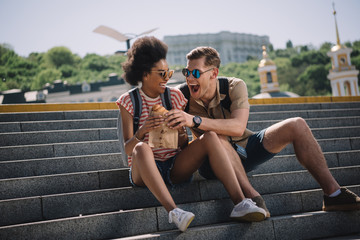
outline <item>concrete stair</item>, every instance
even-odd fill
[[[179,207],[194,212],[196,217],[187,232],[179,233],[173,224],[169,224],[167,214],[148,189],[131,187],[128,178],[128,168],[122,165],[116,132],[117,110],[89,110],[85,111],[75,111],[0,113],[0,239],[314,239],[353,235],[360,236],[360,211],[348,212],[325,212],[321,211],[323,193],[312,177],[296,160],[292,146],[286,148],[274,158],[248,174],[252,184],[263,196],[272,215],[270,219],[257,223],[240,223],[229,221],[229,215],[233,206],[220,181],[204,180],[197,175],[191,184],[172,190],[171,193]],[[331,172],[341,185],[360,195],[360,102],[254,105],[251,109],[248,127],[253,130],[259,130],[286,118],[300,116],[306,120],[323,150]]]

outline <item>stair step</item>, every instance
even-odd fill
[[[67,173],[85,172],[90,171],[115,169],[124,167],[123,166],[120,153],[114,153],[110,154],[100,154],[77,156],[46,158],[4,161],[0,161],[0,179],[25,177],[47,175]],[[295,155],[279,155],[264,163],[254,170],[248,173],[251,174],[272,173],[279,172],[303,170],[303,168],[299,163]],[[329,167],[336,167],[356,165],[360,165],[360,150],[353,150],[351,151],[341,151],[324,153],[327,163]]]
[[[122,167],[121,153],[115,153],[113,154],[102,154],[92,155],[76,156],[64,157],[48,158],[38,159],[20,160],[6,161],[0,162],[0,179],[24,177],[46,175],[92,171],[101,170],[106,170],[120,168]]]
[[[10,146],[27,145],[56,143],[73,142],[93,141],[110,140],[118,140],[117,132],[117,128],[101,128],[99,129],[86,129],[50,131],[25,132],[15,133],[0,133],[0,146]],[[318,128],[312,129],[313,134],[316,139],[332,138],[351,137],[355,137],[360,136],[360,126],[342,126],[344,127],[324,128]]]
[[[219,223],[219,218],[226,217],[228,222],[228,216],[231,210],[226,206],[218,206],[216,201],[211,201],[204,203],[191,203],[184,206],[179,205],[179,207],[193,212],[197,216],[186,233],[184,233],[174,230],[175,226],[168,223],[168,213],[162,208],[148,208],[120,211],[84,216],[73,217],[46,221],[0,227],[0,239],[102,239],[126,237],[151,233],[156,234],[162,239],[182,238],[187,239],[238,239],[240,236],[253,239],[263,239],[265,235],[260,233],[266,233],[267,237],[272,238],[276,237],[281,239],[288,238],[292,239],[307,238],[322,237],[354,233],[358,232],[360,225],[359,219],[360,215],[360,211],[346,212],[329,212],[317,211],[300,213],[274,217],[262,222],[254,223],[234,223],[236,222]],[[224,228],[220,232],[217,226]],[[134,225],[142,226],[136,229]],[[230,230],[227,226],[232,226]],[[165,234],[164,238],[161,237]]]
[[[128,172],[128,168],[123,169],[105,170],[77,173],[50,175],[30,177],[6,179],[0,180],[0,199],[4,200],[7,199],[54,194],[105,189],[130,186]],[[285,191],[297,191],[305,188],[309,189],[318,187],[318,185],[306,170],[298,171],[267,174],[258,174],[250,176],[249,179],[256,190],[265,193],[271,193]],[[357,184],[358,178],[360,174],[360,165],[352,166],[331,168],[331,172],[341,185],[350,185]],[[200,181],[205,190],[201,193],[203,197],[208,196],[213,196],[213,191],[221,197],[227,194],[223,186],[216,181]],[[264,182],[269,183],[264,186]]]
[[[0,220],[0,226],[17,224],[35,221],[40,221],[70,217],[102,213],[123,210],[127,210],[151,207],[160,207],[159,203],[147,188],[122,187],[124,188],[119,188],[49,195],[45,195],[40,197],[30,197],[7,200],[0,200],[0,208],[4,217]],[[304,211],[312,211],[321,210],[323,193],[319,188],[305,190],[277,193],[261,193],[272,216],[276,216]],[[202,196],[204,182],[199,181],[177,189],[169,190],[177,204],[196,203],[206,205],[210,200],[215,208],[226,209],[230,212],[233,206],[227,193],[223,191],[219,194],[215,192]],[[346,186],[352,191],[356,193],[360,193],[360,185]],[[226,221],[228,214],[224,214],[218,221]],[[214,180],[212,185],[218,185]],[[64,203],[67,203],[64,209]]]
[[[337,103],[311,103],[289,104],[263,104],[251,105],[250,110],[252,112],[256,112],[275,111],[281,111],[302,110],[314,110],[335,109],[341,109],[356,108],[360,108],[360,102],[339,102]]]
[[[100,140],[98,141],[73,142],[46,144],[27,145],[11,146],[6,146],[0,147],[0,151],[1,161],[17,160],[41,158],[63,157],[67,156],[88,155],[96,154],[117,153],[121,152],[118,140]],[[324,152],[343,151],[357,150],[360,149],[360,137],[348,137],[346,138],[340,138],[320,139],[318,142]],[[278,155],[284,155],[295,154],[292,145],[289,145],[281,151]]]
[[[359,236],[358,231],[360,224],[356,222],[360,215],[360,211],[350,213],[347,219],[347,213],[341,212],[318,212],[308,212],[297,214],[292,214],[285,216],[271,218],[265,221],[257,223],[237,223],[233,222],[207,225],[205,226],[191,227],[184,233],[174,230],[153,233],[129,237],[115,238],[119,240],[142,239],[195,239],[218,240],[241,239],[317,239],[321,238],[330,239],[334,239],[328,237],[340,235],[353,234],[355,233],[354,237]],[[351,238],[347,237],[338,239],[359,239],[357,238]]]
[[[40,121],[13,122],[0,122],[0,130],[2,133],[11,132],[30,132],[39,131],[62,130],[81,129],[104,128],[116,128],[117,124],[117,119],[113,118],[103,118],[99,119],[88,119],[66,120]]]
[[[0,122],[8,122],[31,121],[37,121],[60,120],[84,119],[105,118],[117,118],[119,110],[101,110],[79,111],[61,111],[39,112],[31,112],[9,113],[0,113]]]
[[[67,120],[41,121],[17,122],[0,122],[0,133],[21,132],[41,131],[60,130],[81,129],[104,128],[116,128],[117,124],[117,119],[113,118],[104,118],[100,119],[89,119]],[[314,118],[306,119],[307,124],[312,128],[329,127],[356,126],[360,126],[360,116],[350,116],[346,117],[330,117],[325,119],[323,118]],[[248,121],[248,128],[254,131],[260,130],[270,126],[280,121],[281,120],[261,120],[257,121]]]
[[[333,117],[356,116],[360,116],[360,108],[355,108],[357,109],[340,109],[318,110],[310,110],[290,111],[268,112],[258,112],[260,113],[254,112],[255,113],[250,112],[249,119],[249,121],[270,120],[278,120],[290,118],[295,117],[300,117],[305,119],[310,118],[326,118]]]
[[[321,118],[317,118],[305,119],[307,123],[311,129],[320,128],[331,128],[335,127],[354,126],[360,126],[360,116],[354,116],[352,117],[341,117],[325,118],[327,119]],[[261,121],[249,121],[247,127],[249,129],[253,131],[259,131],[272,125],[276,123],[280,122],[280,120],[267,120]]]

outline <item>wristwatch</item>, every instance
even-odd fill
[[[198,128],[202,122],[202,120],[200,116],[194,116],[193,119],[194,126],[192,127],[197,128]]]

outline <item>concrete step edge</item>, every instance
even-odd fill
[[[97,141],[106,140],[118,140],[116,128],[94,128],[92,129],[62,130],[44,131],[31,132],[11,133],[0,133],[0,146],[24,146],[38,144],[63,143],[72,142]],[[360,136],[360,126],[344,126],[340,127],[332,127],[312,128],[312,132],[316,139],[325,139],[330,137],[334,138],[349,137],[355,137]]]
[[[63,239],[97,239],[123,237],[168,231],[174,229],[174,226],[163,222],[167,221],[167,213],[163,214],[164,210],[160,208],[146,208],[142,209],[83,216],[37,222],[0,227],[0,239],[19,238],[29,237],[30,239],[51,238],[57,237]],[[262,222],[254,223],[235,223],[231,222],[226,224],[233,224],[249,237],[249,234],[254,235],[250,239],[260,239],[259,232],[267,233],[266,236],[273,238],[275,235],[281,239],[288,236],[292,239],[306,236],[317,237],[322,237],[331,236],[341,233],[355,233],[359,231],[360,224],[357,220],[360,216],[360,211],[348,212],[331,212],[315,211],[274,217]],[[209,224],[195,225],[196,218],[186,233],[180,235],[185,238],[199,227],[211,229],[216,224]],[[202,237],[194,237],[197,239],[210,239]],[[136,225],[141,227],[134,231]],[[270,231],[263,231],[269,228],[270,226]],[[133,218],[133,222],[128,220]],[[216,236],[212,233],[212,238]],[[238,232],[235,237],[239,237]],[[220,239],[217,235],[215,239]],[[181,232],[176,231],[177,235]],[[265,237],[262,233],[261,238]],[[76,224],[76,228],[72,227]],[[203,230],[200,234],[204,234]]]
[[[114,170],[97,171],[80,173],[60,174],[46,176],[42,176],[18,178],[0,180],[0,189],[2,189],[0,199],[4,200],[34,196],[40,196],[64,193],[79,192],[103,189],[107,189],[131,186],[129,180],[128,169],[118,169]],[[270,193],[288,191],[296,191],[306,189],[318,188],[318,184],[310,175],[307,170],[298,171],[270,174],[258,174],[249,176],[249,180],[257,191],[263,193]],[[360,175],[360,165],[354,166],[330,168],[330,171],[338,182],[343,185],[349,185],[358,184],[359,179],[356,177]],[[222,197],[228,195],[220,181],[214,180],[203,181],[199,181],[201,194],[204,200],[208,196],[210,197],[216,195]],[[267,182],[266,186],[262,183]]]

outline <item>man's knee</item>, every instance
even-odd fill
[[[304,119],[300,117],[295,117],[290,119],[288,126],[291,130],[293,133],[297,133],[301,134],[310,131],[310,129],[308,125]]]

